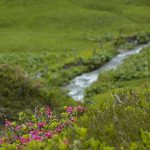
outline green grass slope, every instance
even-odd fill
[[[26,1],[14,0],[13,1],[7,0],[0,0],[0,51],[16,51],[20,52],[29,51],[34,51],[38,52],[43,51],[65,51],[69,49],[75,49],[79,51],[82,51],[99,47],[99,43],[93,42],[93,38],[100,38],[107,34],[111,36],[117,36],[121,32],[125,34],[132,34],[136,32],[149,32],[150,25],[149,24],[150,17],[149,8],[150,2],[147,0],[140,1],[138,0],[131,1],[117,0],[105,1],[99,0],[63,0],[65,1],[57,0],[58,1],[50,0],[30,0]]]
[[[100,100],[102,95],[100,94],[104,93],[108,93],[105,95],[110,95],[119,89],[123,89],[124,90],[138,88],[149,89],[150,77],[150,57],[149,59],[150,53],[150,47],[143,49],[141,53],[131,56],[125,60],[123,64],[119,66],[117,70],[113,70],[105,72],[99,76],[99,78],[91,87],[87,89],[86,94],[87,92],[86,97],[88,99],[93,100],[99,103]]]

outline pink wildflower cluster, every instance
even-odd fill
[[[5,125],[6,127],[10,127],[11,126],[11,122],[6,119],[5,121]]]
[[[20,139],[19,139],[21,143],[21,144],[25,144],[30,142],[32,140],[30,138],[20,137]]]
[[[75,107],[69,106],[66,108],[66,112],[69,114],[72,114],[78,112],[82,113],[85,112],[85,107],[79,106]]]
[[[0,145],[3,144],[4,140],[3,142],[3,138],[0,138]]]
[[[9,143],[10,144],[16,143],[22,145],[29,143],[32,141],[41,141],[41,142],[53,137],[53,136],[62,132],[65,128],[69,127],[72,123],[76,122],[77,115],[78,111],[79,113],[83,113],[85,110],[85,108],[81,106],[74,107],[70,106],[68,106],[65,111],[67,112],[65,113],[70,115],[66,115],[66,117],[58,118],[57,115],[55,115],[49,107],[44,108],[40,108],[40,109],[37,107],[33,116],[31,116],[31,118],[26,117],[24,113],[22,114],[24,115],[21,114],[18,122],[11,122],[7,120],[5,122],[5,126],[7,131],[5,132],[5,136],[1,137],[0,140],[0,145]]]

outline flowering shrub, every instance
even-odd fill
[[[64,129],[70,126],[74,123],[76,122],[78,115],[83,113],[85,112],[85,108],[81,106],[74,107],[70,106],[66,107],[65,108],[65,112],[62,113],[58,115],[55,115],[53,111],[48,107],[44,108],[35,108],[35,112],[33,116],[29,117],[27,117],[25,113],[21,112],[20,114],[19,112],[19,117],[17,122],[10,122],[9,120],[5,120],[5,125],[6,131],[5,131],[3,136],[0,139],[0,146],[2,146],[8,144],[13,144],[17,147],[14,148],[16,148],[20,147],[32,141],[36,141],[43,142],[62,132]],[[67,143],[67,141],[63,141],[66,143]]]

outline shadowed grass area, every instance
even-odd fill
[[[26,110],[29,113],[35,106],[36,105],[43,105],[47,103],[44,101],[42,101],[43,97],[40,91],[41,85],[41,83],[39,82],[33,83],[25,73],[18,67],[6,65],[0,65],[0,84],[1,82],[0,91],[0,101],[1,99],[0,106],[1,111],[0,113],[4,115],[0,117],[0,120],[6,118],[12,118],[17,115],[16,114],[16,113],[22,110]]]
[[[21,68],[17,66],[5,65],[0,65],[0,123],[5,118],[7,118],[14,119],[20,111],[24,110],[25,111],[29,114],[33,111],[34,111],[35,106],[43,106],[47,105],[52,106],[54,110],[56,107],[59,112],[60,107],[63,105],[71,104],[71,102],[67,97],[63,96],[63,93],[57,88],[52,89],[50,90],[44,86],[43,82],[39,80],[34,80],[29,77]],[[57,99],[53,95],[54,95],[61,98]],[[62,95],[61,97],[59,96]]]

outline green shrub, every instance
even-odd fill
[[[22,110],[29,112],[37,105],[42,105],[46,103],[43,99],[43,95],[41,94],[41,90],[42,84],[38,81],[32,81],[24,71],[18,67],[17,66],[5,65],[0,65],[0,104],[1,112],[3,117],[1,119],[5,117],[12,118],[17,115],[17,113],[21,111]]]

